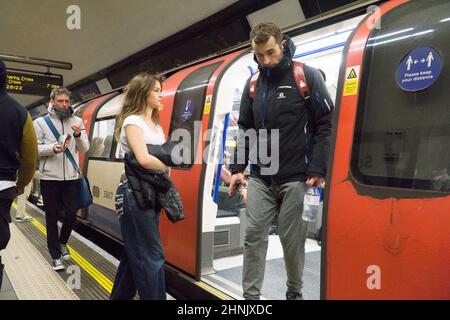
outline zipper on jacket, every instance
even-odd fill
[[[261,107],[260,106],[261,110],[261,113],[263,128],[265,128],[266,117],[265,116],[265,112],[264,107],[265,109],[265,104],[266,92],[263,92],[261,99],[261,105],[260,103]]]
[[[262,120],[263,124],[263,128],[266,128],[266,115],[265,104],[268,92],[268,85],[270,74],[270,70],[266,70],[266,79],[267,77],[266,85],[263,91],[260,104]]]
[[[309,144],[308,127],[308,121],[307,121],[304,127],[305,141],[305,151],[304,156],[305,164],[308,165],[309,161],[309,152],[310,152],[309,148]]]
[[[65,171],[65,160],[66,156],[64,151],[63,153],[63,178],[64,182],[66,180]],[[62,132],[63,136],[65,134],[64,131],[64,126],[63,119],[59,119],[61,120],[62,128]]]
[[[42,171],[43,172],[45,172],[45,166],[48,159],[48,157],[46,157],[43,164]]]

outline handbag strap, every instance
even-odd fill
[[[57,129],[56,128],[48,115],[47,115],[43,117],[55,137],[58,142],[60,135]],[[71,153],[67,148],[64,152],[69,160],[72,164],[77,172],[81,175],[81,171],[74,158]]]

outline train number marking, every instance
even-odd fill
[[[109,199],[113,199],[113,193],[108,191],[104,191],[104,198]]]

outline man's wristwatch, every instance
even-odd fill
[[[80,132],[77,136],[74,132],[73,135],[75,138],[79,138],[81,135],[81,134]]]

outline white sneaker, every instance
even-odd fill
[[[64,260],[69,260],[71,257],[70,253],[66,245],[60,244],[60,248],[61,256]]]
[[[52,269],[56,271],[64,270],[65,268],[60,259],[53,259],[52,262]]]
[[[33,220],[33,217],[31,217],[26,215],[24,216],[16,216],[15,221],[18,222],[28,222]]]

